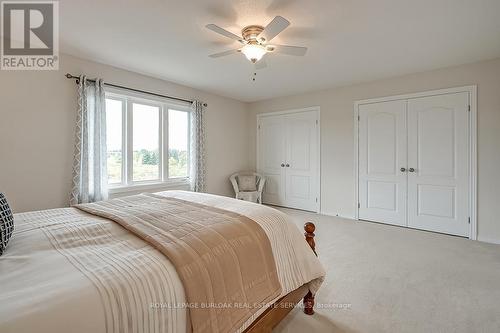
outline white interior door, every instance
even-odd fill
[[[409,227],[463,236],[469,236],[468,208],[468,175],[469,171],[468,160],[468,114],[469,96],[467,92],[457,93],[412,99],[408,99],[408,169],[408,223]]]
[[[284,181],[285,159],[285,153],[286,125],[282,116],[269,116],[261,117],[259,123],[259,131],[258,129],[259,141],[258,171],[266,177],[266,182],[263,194],[263,202],[276,205],[283,205],[285,201],[284,198]]]
[[[318,115],[316,111],[295,113],[284,116],[284,120],[286,123],[286,151],[285,174],[285,206],[312,211],[317,211],[318,203],[318,156],[319,152],[318,135]]]
[[[406,121],[406,101],[399,100],[379,103],[359,105],[359,151],[358,164],[359,176],[358,180],[359,188],[359,218],[367,220],[397,225],[406,225],[406,212],[407,200],[406,196],[407,184],[407,154]]]

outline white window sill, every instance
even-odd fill
[[[158,192],[164,190],[190,190],[190,183],[188,179],[180,179],[176,180],[172,179],[167,182],[158,182],[152,183],[136,184],[125,186],[110,187],[109,192],[110,196],[133,192]]]

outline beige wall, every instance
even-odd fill
[[[232,191],[227,178],[232,172],[248,168],[247,138],[248,126],[244,103],[195,90],[190,88],[74,57],[62,55],[59,71],[0,71],[0,191],[4,191],[16,212],[67,206],[71,181],[71,173],[76,115],[76,86],[74,82],[65,78],[64,74],[68,72],[75,74],[85,73],[90,77],[99,76],[110,82],[180,97],[200,99],[207,103],[207,187],[209,192],[224,195],[231,195]]]
[[[255,166],[255,142],[256,114],[260,113],[313,106],[321,106],[321,209],[325,214],[353,217],[355,209],[354,198],[354,138],[353,103],[357,100],[452,87],[470,85],[478,85],[478,235],[480,240],[500,243],[500,70],[500,59],[490,61],[421,73],[367,83],[257,102],[249,104],[250,143],[249,154],[253,165]]]
[[[70,56],[62,55],[61,70],[52,72],[32,71],[0,71],[0,190],[6,193],[16,212],[66,206],[71,182],[71,171],[76,113],[76,88],[74,83],[63,76],[67,71],[76,74],[85,73],[92,77],[99,75],[108,81],[181,97],[201,99],[209,104],[207,111],[207,136],[208,192],[226,195],[233,194],[226,178],[234,171],[255,167],[255,115],[259,113],[313,106],[321,106],[322,174],[321,206],[323,213],[348,217],[354,216],[353,102],[357,100],[443,88],[476,84],[478,88],[478,227],[479,239],[500,243],[500,179],[497,175],[500,167],[500,59],[406,76],[247,104],[203,92],[198,90]]]

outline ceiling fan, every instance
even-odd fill
[[[241,32],[241,37],[214,24],[207,24],[206,28],[224,36],[238,41],[243,45],[241,48],[230,50],[209,55],[209,57],[216,58],[242,52],[248,60],[255,64],[267,53],[279,53],[296,56],[304,56],[307,51],[307,47],[270,44],[271,40],[288,27],[291,23],[281,16],[277,16],[265,27],[258,25],[252,25],[244,27]],[[256,64],[257,68],[265,66],[264,62],[262,65]]]

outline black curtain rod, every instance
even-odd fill
[[[184,102],[188,103],[192,103],[194,101],[185,99],[170,96],[166,95],[159,94],[141,90],[122,86],[114,84],[108,83],[104,83],[104,85],[111,87],[122,89],[123,89],[136,92],[155,96]],[[79,76],[75,76],[71,74],[67,73],[65,76],[69,79],[75,79],[77,83],[80,78]],[[88,79],[88,81],[95,82],[95,79]],[[207,103],[203,103],[203,106],[206,107],[208,106]]]

